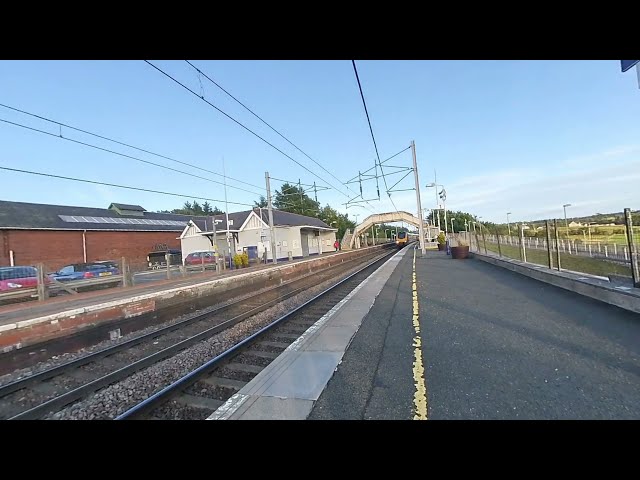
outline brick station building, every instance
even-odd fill
[[[0,266],[45,264],[45,271],[54,271],[68,264],[104,260],[119,260],[125,256],[132,265],[142,267],[146,265],[146,258],[149,252],[169,248],[180,249],[180,234],[191,219],[205,230],[210,218],[185,215],[147,212],[142,206],[113,203],[106,209],[4,201],[0,201]]]

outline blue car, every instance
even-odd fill
[[[57,281],[63,282],[77,280],[100,278],[118,275],[119,271],[115,262],[95,262],[93,263],[83,263],[67,265],[56,272],[49,274],[49,277]]]

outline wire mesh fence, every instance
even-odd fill
[[[640,226],[633,224],[630,212],[625,212],[627,219],[624,225],[589,225],[588,232],[584,229],[571,228],[557,220],[545,222],[544,226],[531,227],[525,224],[513,224],[510,229],[512,234],[507,236],[476,221],[472,232],[457,234],[469,244],[472,251],[495,256],[514,259],[555,269],[597,276],[612,280],[632,279],[636,284],[640,280],[638,270],[638,253],[640,249]],[[633,276],[634,268],[636,272],[635,280]]]

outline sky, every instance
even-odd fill
[[[228,176],[226,193],[229,211],[245,210],[265,192],[265,172],[269,171],[274,191],[284,180],[332,187],[317,193],[318,200],[359,221],[371,213],[394,211],[381,177],[378,201],[375,179],[361,183],[367,203],[344,205],[360,193],[359,183],[344,183],[373,167],[376,154],[351,61],[190,61],[322,166],[324,170],[183,61],[149,60],[155,65],[197,93],[197,97],[143,61],[48,61],[0,61],[0,104],[13,107],[199,167],[194,168],[45,121],[0,105],[0,166],[187,195],[185,198],[0,170],[0,200],[107,208],[111,202],[137,204],[151,211],[179,208],[187,201],[204,197],[224,211],[223,167]],[[466,211],[493,222],[519,221],[563,217],[563,204],[570,203],[568,217],[640,208],[640,91],[635,69],[622,74],[618,60],[586,61],[356,61],[378,151],[382,161],[415,143],[423,210],[436,206],[436,190],[425,186],[435,180],[446,188],[446,209]],[[417,208],[415,189],[390,193],[396,208],[416,214]],[[72,139],[188,173],[172,171],[66,140]],[[199,95],[300,163],[293,161],[202,100]],[[412,167],[410,149],[387,162],[400,167]],[[414,189],[413,174],[394,187],[399,190]],[[12,125],[8,121],[52,133],[48,135]],[[405,173],[386,177],[389,188]]]

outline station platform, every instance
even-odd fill
[[[640,419],[640,315],[557,287],[476,259],[454,260],[444,252],[428,251],[424,256],[410,246],[397,253],[279,357],[209,417],[213,420],[236,419],[346,420],[477,419]]]

